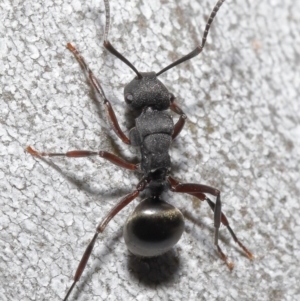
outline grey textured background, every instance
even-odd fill
[[[178,98],[178,102],[189,118],[185,128],[172,147],[173,175],[185,182],[196,182],[214,186],[222,191],[223,209],[239,237],[257,257],[252,263],[241,253],[225,228],[221,228],[221,246],[235,264],[233,272],[228,270],[213,248],[213,230],[212,215],[207,205],[185,195],[167,194],[165,198],[180,208],[186,217],[186,231],[174,250],[161,258],[150,261],[140,261],[128,254],[122,236],[122,226],[134,203],[123,210],[108,226],[104,234],[100,236],[88,265],[70,300],[286,300],[299,300],[300,224],[299,220],[300,88],[300,2],[291,0],[273,1],[226,1],[215,20],[204,52],[198,57],[167,72],[160,78]],[[1,98],[0,189],[0,300],[61,300],[70,284],[72,276],[97,224],[120,197],[132,190],[138,179],[135,174],[118,168],[99,158],[83,159],[35,159],[24,151],[27,144],[41,150],[64,152],[73,149],[108,150],[135,162],[136,150],[123,144],[107,128],[95,103],[93,94],[75,58],[64,46],[71,41],[80,51],[101,82],[114,107],[122,129],[130,128],[130,115],[126,113],[122,92],[124,86],[134,75],[130,69],[103,49],[104,4],[99,0],[34,1],[0,0],[0,92]],[[158,71],[177,58],[192,50],[200,41],[206,20],[216,0],[148,1],[117,1],[111,2],[112,17],[111,42],[141,71]]]

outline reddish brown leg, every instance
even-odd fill
[[[221,206],[220,191],[216,189],[209,186],[198,184],[187,183],[183,184],[180,183],[170,176],[169,177],[168,179],[171,185],[171,190],[175,192],[188,193],[194,195],[200,193],[201,196],[206,193],[208,193],[214,196],[216,196],[216,203],[214,213],[214,219],[215,235],[214,242],[217,247],[218,243],[218,231],[220,226],[221,220]]]
[[[214,210],[214,228],[215,226],[214,242],[215,246],[216,246],[220,256],[230,269],[234,268],[232,263],[228,261],[226,256],[221,249],[218,243],[219,229],[221,221],[221,206],[220,191],[216,189],[209,186],[198,184],[194,184],[190,183],[182,184],[170,176],[169,176],[168,180],[171,185],[171,190],[175,192],[187,193],[195,196],[202,200],[206,199],[204,193],[208,193],[216,196],[216,202]]]
[[[111,219],[126,206],[138,196],[141,191],[143,191],[147,183],[148,182],[144,179],[143,178],[137,186],[136,190],[122,198],[111,210],[107,215],[97,227],[96,232],[92,240],[87,247],[78,266],[75,274],[73,283],[67,293],[63,301],[66,301],[71,293],[76,284],[79,280],[85,268],[89,258],[92,252],[96,240],[99,233],[102,233]]]
[[[115,155],[105,151],[94,152],[83,150],[70,151],[66,153],[55,153],[39,152],[33,149],[29,146],[25,149],[32,155],[37,156],[47,156],[51,157],[58,156],[63,156],[75,158],[84,157],[94,156],[98,155],[103,158],[118,166],[134,171],[138,170],[139,169],[139,165],[130,163],[116,156]]]
[[[246,254],[249,259],[252,260],[254,257],[252,253],[243,245],[237,237],[234,232],[230,226],[227,218],[223,212],[221,210],[221,223],[225,226],[226,226],[231,235],[234,240],[242,249]],[[195,196],[203,201],[206,200],[213,212],[214,210],[215,212],[215,204],[208,198],[203,194],[201,193],[188,193],[191,195]]]
[[[253,259],[254,258],[252,253],[241,243],[233,231],[229,224],[227,217],[221,211],[221,221],[224,226],[226,226],[231,235],[234,240],[243,250],[246,254],[249,259]],[[206,197],[205,198],[205,199],[209,205],[212,210],[214,211],[215,209],[215,205],[211,200]]]
[[[175,123],[174,130],[172,136],[173,141],[178,135],[181,131],[185,124],[186,118],[187,118],[184,112],[179,108],[175,102],[175,97],[172,93],[171,95],[171,102],[170,109],[174,112],[180,115],[180,117],[176,124]]]
[[[193,184],[188,183],[186,184],[182,184],[177,181],[173,178],[169,176],[169,181],[171,185],[171,190],[178,192],[184,192],[189,194],[195,196],[201,200],[206,200],[212,210],[216,213],[216,208],[218,205],[218,203],[214,204],[204,193],[208,193],[217,196],[217,202],[218,200],[218,195],[221,195],[215,189],[205,185]],[[220,222],[226,226],[234,240],[243,250],[247,255],[249,259],[253,259],[252,253],[240,242],[231,228],[228,221],[226,217],[221,210],[221,208],[219,205],[220,215]],[[227,256],[223,252],[219,246],[215,236],[215,244],[222,259],[226,262],[227,266],[231,269],[233,268],[233,263],[227,261]],[[214,192],[213,190],[215,190],[215,194]]]
[[[88,66],[83,58],[77,50],[72,44],[68,43],[67,47],[74,55],[83,69],[87,77],[95,92],[97,99],[101,99],[106,107],[108,117],[113,129],[117,135],[124,143],[129,144],[130,144],[130,140],[129,139],[124,133],[121,129],[119,125],[113,109],[109,101],[106,97],[101,85]]]

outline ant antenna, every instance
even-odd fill
[[[110,24],[110,11],[109,0],[104,0],[105,8],[106,23],[105,27],[104,42],[103,44],[104,46],[107,50],[118,58],[132,69],[137,75],[138,79],[140,79],[143,77],[142,76],[134,66],[121,54],[114,48],[108,40],[108,36]]]
[[[214,18],[218,11],[221,6],[225,0],[219,0],[213,9],[207,22],[202,39],[202,41],[201,45],[196,47],[193,51],[174,62],[169,65],[156,74],[156,76],[158,76],[177,65],[194,57],[201,53],[203,49],[206,42],[206,39],[208,35],[209,30]]]

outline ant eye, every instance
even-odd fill
[[[128,104],[132,103],[133,99],[133,95],[131,94],[126,94],[125,96],[125,100],[127,104]]]

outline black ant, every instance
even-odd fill
[[[214,212],[214,243],[220,256],[231,270],[234,264],[229,262],[218,244],[218,231],[221,223],[226,226],[235,242],[243,249],[249,259],[253,258],[252,253],[240,242],[231,228],[227,219],[221,210],[221,198],[219,190],[205,185],[189,183],[183,184],[173,178],[170,174],[171,164],[170,157],[168,152],[172,142],[178,135],[185,124],[186,116],[176,103],[174,97],[157,77],[171,68],[200,54],[204,47],[211,24],[217,12],[225,0],[219,0],[211,13],[206,25],[201,45],[196,47],[193,51],[169,65],[157,73],[153,72],[140,72],[121,54],[112,46],[108,39],[108,35],[110,23],[110,9],[108,0],[104,0],[106,16],[106,22],[104,40],[104,47],[128,66],[136,73],[136,77],[125,87],[124,92],[125,101],[130,109],[141,113],[135,120],[135,127],[130,130],[129,139],[120,128],[112,107],[99,82],[87,65],[82,57],[75,47],[68,43],[67,47],[74,55],[85,72],[97,96],[101,98],[107,110],[108,117],[116,134],[126,144],[139,147],[141,154],[141,164],[132,164],[106,151],[95,152],[83,150],[70,151],[66,153],[55,153],[39,152],[28,146],[26,151],[35,156],[52,156],[80,157],[99,156],[119,166],[142,174],[141,179],[135,190],[124,197],[116,204],[97,227],[95,235],[87,247],[75,273],[74,280],[64,299],[66,301],[83,272],[99,234],[103,232],[110,220],[122,209],[139,196],[141,192],[145,191],[146,197],[135,209],[126,221],[123,232],[126,245],[132,254],[143,257],[151,257],[160,255],[171,249],[179,240],[184,230],[184,219],[182,214],[178,209],[164,201],[161,196],[164,191],[169,190],[174,192],[187,193],[207,202],[210,207]],[[171,117],[165,110],[170,109],[180,116],[175,126]],[[216,197],[216,204],[211,201],[205,194],[210,194]]]

